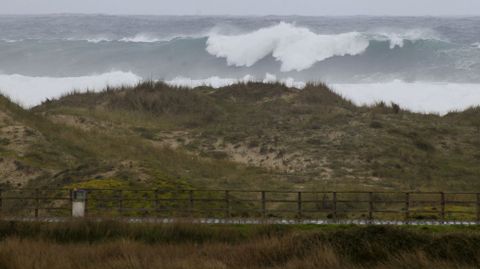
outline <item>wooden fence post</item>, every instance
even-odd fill
[[[298,192],[297,197],[297,213],[299,218],[302,218],[302,192]]]
[[[477,199],[476,204],[477,221],[480,225],[480,193],[477,193],[476,196]]]
[[[87,217],[88,215],[89,210],[88,208],[89,202],[88,204],[89,199],[89,195],[91,192],[90,190],[86,189],[85,192],[85,203],[84,216]]]
[[[74,208],[73,201],[74,203],[73,198],[74,198],[73,195],[74,190],[72,189],[70,189],[69,192],[69,198],[70,204],[70,208],[72,208],[71,217],[74,217],[74,213],[73,206]]]
[[[441,208],[440,217],[442,224],[445,219],[445,205],[446,203],[445,198],[445,194],[446,193],[442,192],[440,194],[440,201],[441,205],[440,203]]]
[[[369,206],[368,217],[369,223],[371,223],[373,219],[373,192],[369,192]]]
[[[266,193],[265,191],[261,191],[261,195],[262,211],[262,217],[265,218],[266,218]]]
[[[160,190],[156,189],[154,191],[154,209],[156,213],[157,217],[158,217],[160,209],[159,206],[159,191]]]
[[[121,216],[122,214],[123,216],[123,190],[118,190],[117,194],[118,204],[118,210]]]
[[[226,218],[230,218],[231,217],[230,200],[230,193],[227,189],[225,192],[225,216]]]
[[[38,218],[39,214],[39,189],[37,189],[39,188],[35,189],[35,208],[34,212],[35,218]]]
[[[336,223],[337,221],[337,192],[333,192],[332,196],[333,202],[333,206],[332,204],[333,210],[333,218]]]
[[[0,218],[3,212],[3,196],[2,198],[3,194],[3,190],[1,188],[0,191]]]
[[[191,190],[189,192],[189,207],[190,215],[193,216],[194,212],[194,192],[195,191]]]
[[[407,192],[405,194],[405,222],[408,223],[410,218],[410,194],[411,193]]]

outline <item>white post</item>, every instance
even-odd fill
[[[84,190],[75,190],[73,191],[72,202],[72,217],[85,217],[86,201],[87,192]]]

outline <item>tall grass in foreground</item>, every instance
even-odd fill
[[[299,255],[290,255],[284,258],[281,251],[284,246],[284,242],[274,239],[240,245],[210,244],[198,246],[191,244],[148,245],[130,241],[121,241],[104,243],[93,245],[84,244],[70,245],[63,245],[27,240],[10,239],[0,244],[0,267],[16,269],[33,268],[65,269],[82,268],[98,269],[111,268],[126,268],[139,269],[143,268],[194,269],[253,268],[296,268],[300,269],[319,268],[458,268],[477,268],[475,264],[470,265],[447,260],[431,258],[425,251],[408,251],[389,256],[382,261],[374,264],[355,264],[345,259],[326,243]]]
[[[480,227],[394,227],[320,226],[202,225],[185,225],[133,224],[114,222],[31,223],[0,222],[0,268],[180,268],[372,268],[478,268],[480,264]]]

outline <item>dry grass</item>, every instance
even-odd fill
[[[143,243],[122,240],[111,242],[92,244],[62,244],[43,241],[22,240],[11,237],[0,244],[0,268],[22,269],[26,268],[71,269],[89,268],[93,269],[120,268],[130,268],[135,269],[146,268],[191,269],[256,268],[298,269],[331,268],[425,268],[479,268],[475,265],[471,265],[439,259],[432,259],[423,251],[409,251],[396,253],[379,263],[367,264],[356,264],[345,259],[330,246],[326,244],[317,246],[299,253],[283,253],[290,250],[287,244],[289,239],[266,239],[259,241],[234,245],[215,243],[198,245],[194,244],[162,244],[150,245]]]
[[[351,268],[478,268],[480,264],[480,230],[476,227],[375,227],[335,226],[234,226],[129,224],[114,222],[77,222],[56,224],[52,223],[14,223],[2,222],[0,228],[0,268],[68,269],[73,268],[196,268],[274,268],[278,269]]]

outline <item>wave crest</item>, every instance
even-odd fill
[[[229,35],[211,34],[207,40],[207,52],[217,57],[226,59],[228,65],[241,67],[242,66],[250,67],[268,55],[272,55],[277,61],[281,62],[281,68],[282,72],[300,71],[310,68],[316,63],[335,56],[358,55],[366,51],[372,41],[380,41],[389,42],[390,49],[402,48],[407,40],[413,42],[420,40],[438,40],[443,41],[435,31],[428,29],[387,29],[365,32],[352,32],[328,35],[315,33],[307,28],[296,26],[290,23],[282,22],[276,25],[240,35]]]
[[[156,42],[165,41],[165,39],[158,38],[148,34],[142,33],[140,34],[138,34],[132,37],[125,37],[117,41],[124,42],[143,43],[152,43]]]
[[[276,60],[281,62],[281,71],[286,72],[295,70],[300,71],[309,68],[318,62],[334,56],[357,55],[363,53],[369,45],[369,40],[360,33],[354,32],[332,35],[321,35],[313,32],[306,28],[298,27],[292,24],[283,22],[274,26],[260,29],[250,33],[232,36],[222,35],[211,35],[207,41],[207,51],[212,55],[222,58],[226,58],[228,64],[235,66],[245,66],[250,67],[263,58],[271,54]]]

